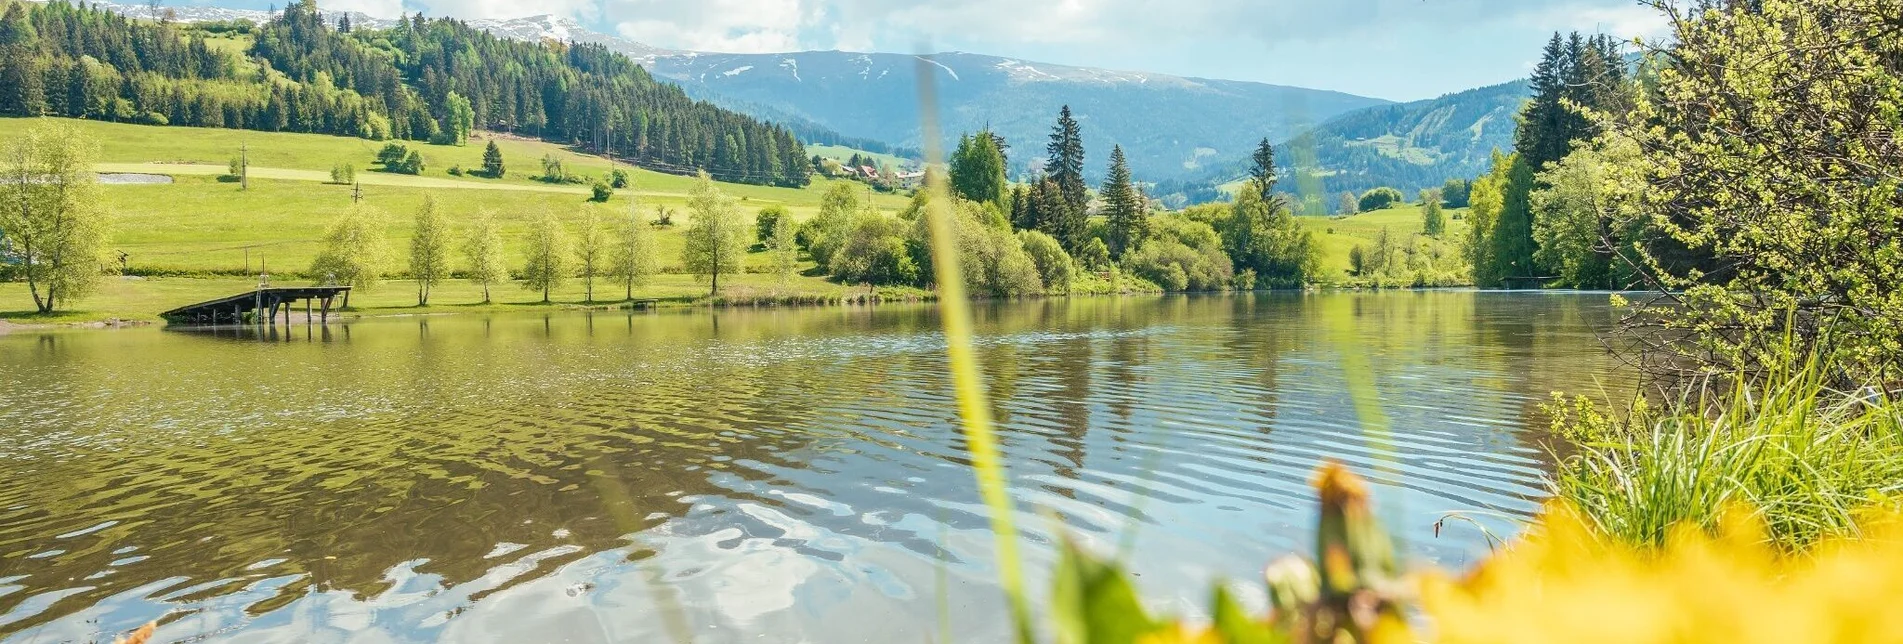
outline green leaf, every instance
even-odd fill
[[[1102,561],[1080,550],[1075,543],[1067,539],[1061,546],[1059,564],[1055,573],[1052,607],[1058,642],[1062,644],[1131,644],[1140,636],[1158,629],[1160,624],[1148,615],[1123,569],[1115,563]]]
[[[1214,630],[1221,636],[1223,641],[1229,644],[1278,644],[1289,640],[1273,630],[1265,620],[1251,618],[1231,596],[1225,586],[1218,584],[1215,589],[1212,604]]]

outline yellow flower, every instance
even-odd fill
[[[1894,610],[1895,599],[1903,596],[1903,530],[1894,515],[1875,522],[1863,538],[1824,543],[1805,556],[1785,556],[1765,544],[1762,527],[1745,512],[1733,511],[1715,536],[1688,527],[1677,531],[1661,551],[1641,551],[1595,536],[1574,510],[1555,504],[1521,542],[1457,580],[1438,573],[1425,574],[1422,599],[1433,641],[1457,643],[1568,642],[1682,643],[1903,642],[1903,611]]]

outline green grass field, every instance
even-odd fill
[[[179,174],[219,173],[243,148],[255,177],[271,177],[275,171],[304,171],[275,177],[325,181],[334,165],[354,163],[362,182],[458,189],[464,188],[510,186],[534,189],[554,188],[581,196],[587,192],[585,186],[554,186],[531,178],[541,172],[540,160],[549,154],[562,161],[567,172],[596,177],[605,176],[611,167],[607,158],[579,153],[559,145],[482,132],[466,146],[404,142],[424,155],[428,169],[421,176],[393,175],[372,170],[377,151],[386,143],[348,137],[208,128],[162,127],[66,119],[51,119],[72,123],[100,144],[99,161],[114,171],[146,171],[162,166],[210,166],[177,168]],[[817,177],[811,186],[801,189],[722,183],[727,193],[750,202],[781,203],[795,210],[814,210],[830,181]],[[687,192],[694,178],[641,170],[622,163],[615,166],[630,171],[635,191],[643,195],[681,196]],[[507,171],[502,179],[450,176],[449,168],[480,169],[485,145],[493,137],[503,154]],[[0,139],[18,135],[39,119],[0,117]],[[883,209],[895,210],[906,205],[906,197],[878,194],[875,199]]]
[[[479,166],[483,146],[415,145],[429,155],[431,168],[421,177],[365,171],[381,143],[345,137],[71,121],[100,144],[100,171],[167,174],[175,183],[101,186],[113,222],[112,253],[125,253],[130,274],[175,277],[113,278],[99,293],[51,321],[154,319],[160,310],[245,290],[262,270],[282,276],[307,270],[331,221],[351,206],[352,187],[327,183],[330,166],[343,161],[358,164],[364,202],[383,213],[391,273],[402,271],[413,214],[426,195],[434,196],[457,228],[484,209],[499,218],[510,264],[522,264],[521,244],[531,222],[546,209],[573,220],[592,210],[611,223],[634,216],[653,222],[658,206],[674,211],[675,227],[656,229],[659,258],[665,272],[680,272],[681,231],[688,221],[684,199],[693,179],[635,169],[635,190],[621,190],[606,204],[589,203],[584,187],[547,184],[527,178],[544,154],[560,157],[571,172],[604,174],[608,161],[542,142],[497,138],[511,169],[505,179],[493,180],[449,176],[448,165]],[[1419,206],[1410,205],[1339,219],[1319,217],[1298,218],[1321,239],[1330,276],[1345,277],[1350,249],[1370,244],[1382,226],[1403,239],[1421,230]],[[797,221],[813,216],[830,182],[822,179],[805,189],[723,184],[750,219],[757,210],[771,204],[785,205]],[[858,290],[803,275],[781,289],[769,277],[755,272],[737,281],[742,299],[767,294],[830,299]],[[414,306],[413,286],[392,285],[359,295],[357,308],[380,309]],[[685,298],[705,290],[688,275],[665,274],[636,295],[643,297]],[[0,284],[0,318],[24,318],[32,307],[24,284]],[[218,178],[242,143],[252,164],[249,190]],[[440,305],[468,305],[481,299],[468,285],[449,285],[433,301]],[[888,213],[905,207],[908,197],[867,192],[873,202]],[[0,137],[17,135],[35,120],[0,117]],[[510,286],[499,291],[498,302],[520,304],[540,299]],[[557,294],[558,301],[577,302],[583,299],[578,281]],[[749,270],[765,272],[768,258],[759,253],[750,258]],[[1449,211],[1451,239],[1464,234],[1464,224]],[[917,297],[916,290],[892,289],[889,297]]]
[[[1372,246],[1380,229],[1387,228],[1391,237],[1399,242],[1410,238],[1423,230],[1421,204],[1408,204],[1341,218],[1327,217],[1300,217],[1296,219],[1306,228],[1314,232],[1322,244],[1324,266],[1331,276],[1345,276],[1349,268],[1349,253],[1357,245]],[[1451,241],[1464,240],[1467,233],[1465,217],[1468,209],[1450,209],[1446,211],[1448,231],[1443,238]]]
[[[431,157],[431,169],[421,176],[365,172],[381,143],[343,137],[71,121],[100,144],[100,171],[164,174],[174,177],[173,184],[107,185],[100,187],[114,226],[110,251],[126,253],[129,273],[194,276],[144,279],[114,279],[74,311],[45,320],[155,319],[158,312],[191,302],[239,292],[255,284],[255,277],[226,277],[267,271],[281,275],[305,271],[321,248],[321,237],[333,219],[352,206],[353,187],[327,183],[332,164],[347,161],[358,164],[364,202],[383,213],[392,273],[402,269],[413,214],[427,194],[434,197],[458,228],[482,210],[492,211],[501,224],[509,263],[521,263],[521,238],[544,209],[574,220],[591,209],[612,223],[637,215],[644,221],[655,221],[657,206],[672,210],[675,226],[654,229],[663,271],[678,271],[682,230],[689,219],[684,200],[693,179],[635,169],[635,190],[620,190],[608,203],[591,203],[583,187],[551,185],[526,178],[545,153],[561,157],[570,172],[605,174],[609,162],[541,142],[498,139],[511,170],[502,181],[448,176],[447,163],[479,166],[482,144],[458,147],[414,144]],[[750,220],[759,209],[771,204],[785,205],[797,221],[813,216],[831,182],[821,179],[803,190],[721,183]],[[735,281],[737,298],[780,294],[828,300],[853,290],[816,277],[798,276],[783,290],[769,276],[754,274]],[[661,275],[638,296],[676,298],[706,292],[689,275]],[[386,286],[353,302],[359,309],[414,306],[414,286]],[[0,318],[30,318],[31,301],[24,283],[0,284]],[[252,170],[248,190],[218,178],[242,142],[247,148]],[[480,301],[480,294],[452,285],[432,302],[462,304]],[[0,117],[0,138],[19,134],[35,120]],[[905,196],[868,194],[881,209],[894,212],[909,202]],[[496,301],[517,303],[540,298],[505,286]],[[555,298],[569,303],[584,299],[578,281]],[[750,270],[765,271],[768,258],[758,253],[749,259]],[[917,296],[900,288],[896,297]]]
[[[856,154],[873,158],[882,166],[895,169],[918,164],[914,162],[894,155],[873,153],[847,147],[824,145],[807,145],[806,149],[809,155],[817,155],[823,158],[835,160],[843,163]]]

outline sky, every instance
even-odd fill
[[[589,28],[670,49],[746,53],[831,49],[880,52],[961,51],[1050,63],[1270,83],[1333,90],[1392,100],[1414,100],[1525,77],[1551,32],[1576,30],[1630,37],[1662,35],[1665,22],[1636,0],[536,0],[318,0],[321,7],[389,17],[401,12],[474,18],[507,18],[550,13],[575,19]],[[239,0],[244,5],[264,5],[262,0]],[[225,4],[229,0],[184,0]]]

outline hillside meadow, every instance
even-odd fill
[[[485,209],[499,220],[510,264],[520,264],[529,223],[546,210],[575,222],[591,212],[610,225],[634,217],[652,224],[661,208],[671,212],[674,226],[653,228],[663,273],[636,292],[637,297],[687,301],[705,293],[705,286],[680,271],[681,232],[688,221],[685,195],[693,179],[616,165],[629,172],[634,188],[619,190],[607,203],[590,202],[586,187],[533,180],[545,156],[560,160],[568,172],[600,177],[611,170],[608,160],[551,144],[486,133],[465,147],[409,143],[429,160],[422,175],[391,174],[370,169],[382,143],[346,137],[182,127],[163,127],[71,120],[98,143],[100,171],[161,174],[174,178],[170,184],[103,185],[101,193],[114,221],[113,256],[123,252],[127,276],[113,278],[75,310],[46,320],[155,319],[159,311],[244,290],[255,284],[259,272],[275,274],[279,283],[301,283],[328,226],[360,190],[363,203],[381,214],[390,272],[402,271],[414,213],[426,197],[433,197],[459,231]],[[1350,249],[1370,245],[1383,227],[1401,239],[1421,231],[1419,205],[1410,205],[1343,218],[1299,218],[1323,243],[1327,282],[1345,280]],[[887,298],[925,297],[918,289],[867,289],[836,284],[816,275],[798,275],[783,285],[768,274],[768,257],[757,252],[748,258],[748,274],[734,281],[733,297],[828,301],[876,292]],[[812,217],[832,181],[818,177],[805,189],[721,184],[748,217],[771,205],[784,206],[797,221]],[[414,284],[394,280],[353,297],[353,307],[363,310],[414,308]],[[484,145],[493,137],[510,168],[501,179],[451,176],[448,167],[479,168]],[[478,288],[459,281],[438,288],[431,309],[473,306],[482,299]],[[22,318],[32,308],[25,284],[0,284],[0,316]],[[505,284],[494,289],[495,306],[539,303],[540,295]],[[248,190],[221,174],[241,148],[251,164]],[[330,168],[347,163],[357,166],[360,187],[329,183]],[[907,205],[907,196],[866,192],[880,210],[893,213]],[[31,126],[35,119],[0,118],[0,136],[15,136]],[[578,278],[555,292],[556,301],[580,302],[586,299]],[[620,300],[622,290],[600,279],[595,301]],[[1454,236],[1465,226],[1450,211]]]

